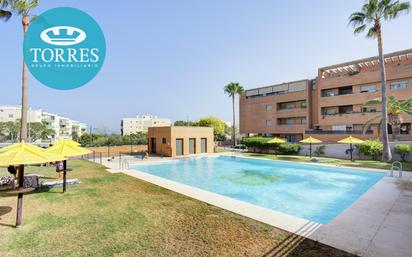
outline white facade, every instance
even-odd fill
[[[125,135],[129,135],[133,133],[142,132],[147,132],[149,127],[169,126],[173,125],[170,119],[166,118],[159,118],[158,116],[152,115],[138,115],[134,118],[123,118],[121,122],[121,132],[123,136]]]
[[[39,122],[46,123],[48,127],[55,131],[55,135],[50,138],[51,141],[62,139],[71,139],[73,135],[80,136],[87,131],[87,124],[54,114],[46,112],[40,109],[32,109],[30,108],[28,112],[28,123]],[[7,122],[11,121],[13,122],[21,118],[21,106],[0,106],[0,122]]]

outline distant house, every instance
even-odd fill
[[[158,116],[152,115],[137,115],[136,117],[132,118],[123,118],[121,121],[121,132],[123,136],[133,134],[131,133],[143,132],[147,132],[149,127],[162,126],[169,126],[172,124],[170,119],[166,118],[159,118]]]
[[[87,124],[65,117],[60,116],[60,115],[47,112],[40,109],[34,109],[30,108],[28,111],[28,122],[30,123],[39,122],[47,124],[48,128],[54,130],[54,135],[50,136],[49,140],[52,141],[62,139],[71,139],[73,135],[80,136],[86,132],[88,127]],[[14,106],[0,105],[0,122],[15,122],[21,118],[21,106]]]

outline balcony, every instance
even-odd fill
[[[361,130],[341,130],[343,131],[335,130],[324,130],[318,129],[320,130],[305,130],[305,133],[308,134],[321,134],[319,135],[326,134],[342,135],[361,134],[373,134],[373,132],[374,131],[370,130],[365,131],[365,133]]]
[[[321,96],[324,97],[340,96],[345,95],[349,95],[353,94],[353,87],[351,86],[344,86],[346,87],[342,87],[330,89],[325,89],[321,91]]]
[[[322,114],[319,120],[319,125],[331,125],[351,123],[352,124],[365,124],[366,122],[367,121],[376,116],[379,115],[380,111],[375,111],[377,112],[360,112],[342,113],[323,115]]]

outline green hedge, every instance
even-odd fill
[[[287,155],[298,154],[301,148],[302,147],[298,144],[292,143],[279,143],[281,144],[273,143],[269,143],[267,142],[273,138],[261,137],[251,137],[243,140],[243,144],[250,150],[253,150],[250,148],[257,148],[261,150],[274,150],[276,153],[283,154]]]
[[[374,160],[378,160],[379,158],[382,154],[382,143],[378,140],[365,140],[364,143],[356,145],[356,148],[358,148],[359,152],[364,155],[367,156],[371,157]]]
[[[407,144],[397,144],[394,149],[396,154],[400,155],[401,159],[405,162],[408,155],[410,155],[412,152],[412,146]]]
[[[299,153],[301,149],[301,145],[300,144],[292,143],[283,143],[278,146],[278,152],[281,154],[287,155],[291,155],[298,154]]]

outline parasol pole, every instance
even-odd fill
[[[66,191],[66,178],[67,164],[67,160],[64,160],[63,163],[63,193],[67,192]]]
[[[353,161],[353,152],[352,154],[353,150],[353,147],[351,142],[350,145],[350,155],[352,163]]]
[[[18,194],[17,207],[16,224],[16,228],[18,228],[21,226],[22,218],[23,200],[23,193],[19,192]],[[18,182],[19,188],[18,186],[18,191],[22,190],[24,186],[24,165],[20,165],[18,169]]]
[[[310,143],[310,158],[312,158],[312,143]]]

